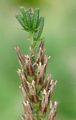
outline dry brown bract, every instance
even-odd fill
[[[17,54],[21,68],[19,70],[18,68],[18,73],[21,80],[21,84],[20,87],[23,93],[24,97],[23,108],[24,106],[24,115],[22,115],[22,120],[43,120],[44,117],[44,120],[54,120],[55,116],[56,116],[57,102],[50,102],[52,101],[51,98],[54,91],[54,89],[56,85],[57,81],[53,80],[52,81],[51,75],[48,75],[47,79],[45,76],[46,72],[46,70],[47,66],[49,57],[48,58],[45,54],[44,41],[42,40],[39,46],[37,53],[35,57],[36,58],[34,62],[31,55],[24,55],[21,51],[19,47],[17,45],[16,50]],[[46,114],[46,118],[45,116]]]

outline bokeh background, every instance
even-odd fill
[[[56,87],[53,99],[58,101],[59,105],[58,106],[58,111],[57,115],[56,120],[76,120],[76,0],[0,0],[0,120],[19,120],[23,110],[22,107],[22,95],[20,89],[19,91],[19,86],[20,82],[18,76],[16,72],[19,66],[16,55],[14,47],[19,44],[25,53],[28,53],[29,42],[27,40],[28,34],[22,30],[22,29],[15,17],[17,12],[18,12],[20,6],[24,6],[25,8],[30,7],[39,7],[41,11],[41,15],[45,16],[45,25],[43,35],[45,37],[46,43],[46,51],[47,55],[51,55],[51,59],[49,62],[47,73],[51,73],[54,79],[57,79],[58,81],[57,87]]]

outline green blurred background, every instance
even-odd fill
[[[28,53],[29,42],[27,40],[28,34],[25,33],[22,29],[15,17],[15,16],[18,11],[20,6],[25,6],[25,8],[30,7],[34,7],[32,8],[39,7],[41,10],[41,15],[45,16],[45,25],[43,35],[45,37],[46,43],[46,51],[47,55],[51,55],[51,60],[49,61],[48,70],[47,72],[52,74],[53,78],[58,80],[58,82],[57,86],[55,90],[54,98],[53,99],[58,101],[59,103],[58,108],[57,119],[55,120],[76,120],[76,0],[0,0],[0,120],[19,120],[23,110],[22,107],[22,95],[19,89],[19,86],[20,82],[18,76],[16,72],[19,66],[14,48],[15,48],[16,45],[20,45],[20,46],[26,54],[27,53]]]

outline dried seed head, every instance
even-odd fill
[[[51,97],[54,91],[54,89],[56,85],[57,81],[53,80],[51,76],[52,75],[48,75],[47,79],[46,76],[46,70],[48,63],[49,58],[50,60],[50,56],[46,56],[45,51],[44,41],[43,39],[40,39],[42,33],[43,28],[44,24],[44,18],[39,16],[39,9],[35,9],[35,10],[30,9],[26,10],[22,7],[20,10],[20,14],[17,15],[17,18],[21,25],[24,29],[25,30],[32,33],[32,41],[30,49],[30,55],[26,55],[22,53],[20,48],[18,46],[14,49],[16,49],[18,59],[20,63],[20,67],[21,67],[17,72],[20,78],[21,82],[21,83],[20,87],[24,96],[24,100],[23,105],[24,109],[24,113],[22,116],[22,120],[35,120],[39,119],[40,120],[45,119],[46,116],[46,120],[54,120],[55,114],[56,116],[57,102],[52,102]],[[39,46],[38,46],[37,42],[38,44],[39,38],[40,40],[40,42]],[[49,111],[49,114],[45,114],[48,113]],[[50,107],[49,105],[50,103]],[[50,112],[49,110],[50,108]]]
[[[58,102],[57,104],[56,100],[53,104],[53,102],[51,103],[51,107],[48,118],[47,120],[54,120],[54,119],[56,115],[56,111]]]

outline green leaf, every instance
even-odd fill
[[[16,15],[16,17],[19,22],[24,29],[25,29],[25,26],[23,21],[20,15]]]
[[[33,29],[37,28],[39,19],[39,9],[37,7],[34,12],[33,21]]]
[[[29,30],[31,30],[31,22],[30,11],[28,9],[25,14],[26,14],[26,20]]]
[[[24,22],[25,27],[29,29],[30,32],[31,30],[31,23],[32,25],[31,18],[32,20],[31,16],[32,18],[31,13],[31,9],[25,10],[25,8],[23,7],[21,7],[20,10],[23,22]]]
[[[32,32],[33,30],[33,17],[34,15],[32,7],[31,9],[30,7],[29,11],[30,23],[30,28]]]
[[[16,17],[19,22],[23,28],[27,31],[28,31],[28,28],[26,27],[22,18],[21,15],[16,15]]]
[[[22,26],[22,27],[26,27],[25,26],[21,17],[21,15],[16,15],[16,17],[19,22]]]
[[[27,15],[28,10],[27,12],[23,6],[22,8],[21,6],[20,11],[23,17],[22,18],[24,22],[24,24],[29,30],[29,25],[28,21],[29,19],[29,15]],[[29,14],[29,13],[28,12],[28,14]]]
[[[25,12],[26,12],[24,7],[20,7],[20,11],[25,18]]]
[[[22,18],[26,26],[27,26],[26,17],[26,12],[23,6],[22,8],[21,6],[20,11],[22,15]]]
[[[31,29],[33,32],[33,14],[31,12],[30,16],[31,24]]]
[[[39,26],[37,32],[35,32],[33,37],[35,41],[39,40],[40,37],[42,33],[44,25],[44,17],[40,17],[39,24]]]

